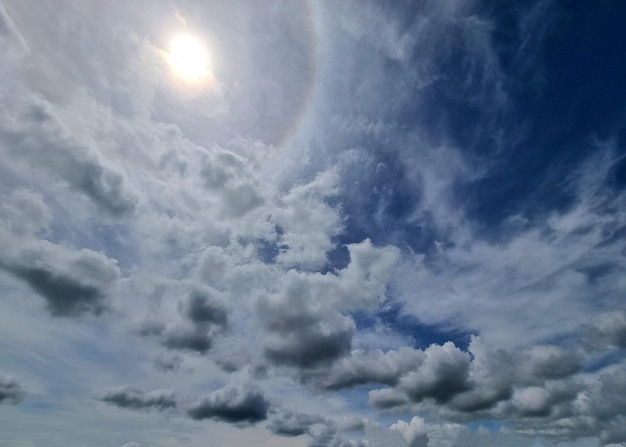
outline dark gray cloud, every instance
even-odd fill
[[[268,333],[264,351],[266,358],[275,364],[300,368],[312,368],[329,364],[350,353],[355,326],[352,319],[332,310],[323,309],[316,302],[319,298],[312,295],[312,286],[305,277],[291,277],[281,296],[261,299],[257,304],[258,314]]]
[[[228,328],[228,312],[224,304],[217,296],[218,292],[208,288],[195,287],[178,304],[178,311],[183,320],[169,327],[160,321],[146,320],[137,328],[137,333],[142,336],[157,338],[163,347],[169,349],[195,352],[203,354],[212,349],[214,337]]]
[[[49,269],[33,267],[17,266],[4,268],[7,272],[24,281],[35,291],[46,299],[49,311],[54,316],[63,316],[67,317],[78,316],[85,313],[91,313],[95,315],[101,314],[105,308],[105,296],[100,289],[91,285],[83,284],[77,279],[61,275]]]
[[[263,393],[252,385],[229,385],[212,393],[206,395],[188,409],[188,415],[194,420],[212,419],[237,424],[254,424],[267,419],[270,404]]]
[[[0,261],[0,269],[23,281],[34,291],[46,300],[47,308],[53,316],[64,317],[75,317],[87,313],[99,315],[107,308],[108,292],[118,279],[120,274],[117,262],[100,253],[85,249],[76,251],[41,240],[13,240],[7,239],[6,244],[15,248],[8,251],[8,256]]]
[[[26,393],[22,385],[13,377],[0,374],[0,404],[6,403],[7,404],[18,404],[24,397]]]
[[[196,289],[191,292],[185,302],[181,303],[180,309],[185,316],[192,322],[197,325],[212,324],[222,327],[226,327],[228,323],[227,312],[223,304],[216,299],[213,292],[207,289]]]
[[[442,412],[453,420],[467,420],[484,417],[503,417],[502,405],[506,406],[505,414],[516,414],[520,417],[547,415],[554,406],[573,399],[572,388],[567,383],[582,367],[574,353],[555,346],[538,346],[512,353],[501,350],[491,350],[478,338],[473,338],[467,354],[449,342],[441,346],[433,345],[423,351],[418,350],[413,368],[405,369],[391,387],[370,392],[370,404],[381,409],[417,406],[432,408]],[[370,366],[363,378],[379,368]]]
[[[194,326],[189,327],[177,326],[164,332],[160,340],[162,345],[169,349],[176,350],[191,351],[203,354],[210,350],[213,343],[213,338],[206,328]]]
[[[575,353],[556,346],[535,346],[521,352],[512,359],[517,366],[521,381],[526,381],[530,383],[548,379],[558,379],[568,377],[578,372],[581,368],[581,364]]]
[[[440,404],[446,403],[458,394],[470,389],[469,377],[470,365],[471,365],[470,356],[459,349],[453,343],[449,342],[441,346],[433,345],[425,350],[425,358],[423,362],[415,371],[408,374],[401,379],[398,386],[415,402],[420,402],[425,399],[433,399]]]
[[[135,409],[152,409],[163,410],[176,408],[177,404],[176,398],[172,390],[154,390],[146,392],[145,390],[130,386],[124,386],[108,390],[100,400],[117,406],[122,408]]]
[[[416,368],[424,360],[424,351],[407,347],[403,347],[398,350],[385,353],[379,350],[366,352],[362,351],[353,352],[351,356],[340,359],[329,368],[322,370],[303,371],[301,377],[304,382],[311,384],[317,388],[328,390],[335,390],[371,384],[382,384],[392,386],[396,385],[400,378]]]

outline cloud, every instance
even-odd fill
[[[197,289],[190,292],[186,302],[180,304],[182,313],[194,324],[199,325],[213,324],[222,327],[227,327],[228,323],[227,313],[223,304],[216,299],[215,292],[207,288],[202,289]]]
[[[272,433],[282,436],[293,437],[302,435],[307,433],[312,425],[316,424],[325,423],[326,419],[318,415],[313,415],[295,412],[293,410],[281,408],[273,414],[267,427]]]
[[[591,326],[585,342],[591,347],[600,348],[609,346],[622,349],[626,349],[626,313],[622,310],[618,310],[611,312],[602,314],[595,317]]]
[[[413,417],[409,423],[401,420],[397,422],[390,427],[392,430],[396,430],[400,432],[407,442],[408,447],[427,447],[429,443],[427,432],[427,427],[423,419],[418,417]]]
[[[379,350],[366,352],[362,350],[352,352],[350,356],[343,358],[336,362],[329,368],[317,372],[313,371],[303,373],[303,380],[321,389],[332,390],[355,387],[362,385],[377,384],[396,385],[399,379],[418,366],[424,360],[424,353],[420,350],[402,346],[399,350],[385,353]]]
[[[265,347],[265,356],[274,364],[306,368],[310,368],[328,364],[350,352],[352,338],[355,326],[351,318],[342,315],[337,312],[321,308],[312,290],[308,277],[295,273],[287,277],[285,288],[281,295],[259,299],[257,306],[258,314],[269,334]]]
[[[110,259],[103,254],[89,249],[74,250],[43,240],[28,238],[15,238],[0,231],[0,240],[7,249],[0,260],[0,268],[25,283],[34,291],[46,300],[47,308],[54,317],[75,317],[87,313],[99,315],[107,308],[107,296],[109,291],[121,275],[116,260]]]
[[[287,268],[296,267],[307,270],[320,269],[327,261],[327,253],[334,247],[333,238],[342,231],[342,219],[337,209],[329,204],[330,200],[338,194],[338,174],[335,170],[329,169],[317,175],[313,181],[307,183],[296,185],[280,198],[280,205],[273,214],[273,219],[282,231],[277,241],[279,251],[276,262]]]
[[[136,195],[129,190],[128,183],[122,173],[118,172],[99,156],[97,151],[76,139],[62,125],[53,106],[41,99],[27,99],[15,106],[19,111],[10,113],[11,119],[5,120],[0,125],[0,151],[13,161],[12,169],[30,176],[32,171],[42,173],[52,182],[66,184],[71,190],[88,198],[99,210],[113,217],[121,217],[133,211],[137,200]]]
[[[183,360],[182,356],[176,355],[171,357],[159,356],[154,361],[154,365],[157,370],[163,372],[168,372],[177,370],[181,367]]]
[[[0,404],[17,404],[22,401],[26,393],[23,387],[14,377],[0,374]]]
[[[219,207],[221,213],[228,218],[240,218],[264,203],[264,199],[260,194],[258,186],[253,183],[248,173],[245,161],[234,154],[226,151],[220,151],[213,154],[213,158],[205,157],[200,172],[200,176],[203,182],[203,186],[213,195],[217,195],[221,200]]]
[[[227,386],[205,396],[188,408],[187,413],[193,419],[198,420],[211,419],[236,424],[254,424],[266,419],[267,417],[270,404],[263,393],[252,385],[227,385]]]
[[[144,409],[155,409],[160,411],[169,409],[173,409],[177,407],[177,402],[173,391],[161,389],[146,392],[145,390],[131,386],[123,386],[109,390],[102,396],[101,400],[119,407],[137,410]]]
[[[136,329],[136,333],[145,337],[155,337],[166,349],[196,352],[204,355],[212,348],[214,338],[228,329],[228,311],[217,291],[206,286],[190,285],[185,297],[178,301],[177,309],[180,318],[170,325],[158,320],[144,320]]]
[[[3,225],[10,233],[17,234],[33,234],[48,228],[52,220],[52,214],[41,195],[24,189],[15,189],[8,197],[4,197],[3,202],[0,206],[2,210],[2,219]]]

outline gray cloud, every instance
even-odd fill
[[[429,398],[441,404],[449,402],[455,395],[462,393],[470,388],[469,377],[470,364],[471,364],[469,355],[460,350],[453,343],[449,342],[441,346],[433,345],[426,349],[423,363],[414,371],[401,378],[398,387],[402,390],[416,403]]]
[[[371,384],[383,384],[392,386],[397,384],[400,378],[416,368],[424,359],[423,351],[402,346],[399,350],[385,353],[379,350],[366,352],[362,351],[353,352],[350,356],[340,359],[329,368],[319,371],[303,371],[302,380],[319,388],[329,390],[335,390]]]
[[[486,415],[496,418],[501,405],[515,401],[522,405],[512,412],[540,415],[548,407],[572,398],[571,390],[556,385],[575,376],[581,369],[580,361],[573,353],[555,346],[537,346],[516,352],[489,349],[481,339],[474,337],[469,347],[469,353],[465,353],[449,342],[441,346],[433,345],[423,351],[417,350],[413,355],[416,360],[411,367],[397,371],[398,375],[388,388],[370,391],[370,403],[374,406],[383,409],[402,407],[420,406],[437,409],[454,419],[467,420]],[[361,378],[367,378],[379,368],[370,365]]]
[[[33,234],[48,228],[52,220],[52,216],[51,212],[40,194],[35,193],[22,189],[17,189],[7,196],[3,198],[0,208],[2,212],[2,216],[0,220],[10,233],[17,234]]]
[[[124,386],[108,390],[100,400],[122,408],[135,409],[151,409],[164,410],[176,408],[177,404],[176,398],[172,390],[154,390],[146,392],[145,390],[130,386]]]
[[[196,352],[202,354],[206,353],[212,348],[214,337],[228,329],[228,312],[217,291],[206,287],[194,286],[178,304],[178,312],[182,320],[171,325],[155,320],[144,320],[135,331],[141,336],[157,338],[162,346],[168,349]]]
[[[275,434],[282,436],[294,437],[302,435],[307,433],[312,425],[322,423],[327,423],[326,419],[318,415],[312,415],[303,413],[299,413],[292,410],[283,408],[273,414],[267,428]]]
[[[626,349],[626,313],[622,310],[617,310],[612,312],[602,314],[595,317],[587,335],[587,339],[584,340],[585,344],[593,349],[599,349],[607,347],[614,347],[622,349]]]
[[[205,353],[211,349],[213,342],[213,338],[206,328],[194,326],[190,327],[180,326],[176,326],[164,332],[161,338],[161,344],[168,349],[177,350],[183,350],[197,352],[202,354]]]
[[[76,140],[63,128],[55,114],[52,106],[42,100],[33,100],[17,106],[19,111],[19,120],[7,120],[0,125],[0,150],[13,160],[27,163],[27,168],[34,168],[49,175],[53,181],[65,183],[73,190],[89,198],[98,209],[114,217],[120,217],[134,210],[137,199],[130,191],[124,176],[106,163],[95,151]],[[19,165],[15,165],[13,169],[20,169]]]
[[[256,310],[268,333],[268,338],[265,344],[265,356],[274,364],[305,368],[310,368],[329,364],[350,352],[355,325],[351,318],[346,317],[335,311],[323,309],[317,301],[319,297],[315,296],[315,286],[306,275],[294,274],[288,278],[281,295],[259,299]]]
[[[6,403],[9,404],[18,404],[24,397],[26,393],[22,385],[13,377],[0,374],[0,404]]]
[[[164,372],[168,372],[178,370],[181,366],[183,362],[183,358],[179,355],[175,355],[171,357],[160,356],[155,359],[153,363],[155,367],[158,371]]]
[[[103,254],[86,249],[73,250],[42,240],[25,239],[11,240],[8,234],[0,234],[0,240],[4,239],[5,247],[12,247],[0,261],[0,268],[26,283],[34,291],[46,300],[47,308],[53,316],[64,317],[75,317],[87,313],[99,315],[107,308],[107,293],[121,275],[116,261],[107,257]]]
[[[223,304],[215,298],[215,291],[208,290],[207,288],[203,289],[198,288],[190,292],[186,302],[181,303],[181,310],[188,319],[196,325],[213,324],[222,327],[226,327],[228,323],[227,312]]]
[[[203,397],[188,409],[188,415],[194,420],[212,419],[237,424],[254,424],[266,419],[270,408],[270,404],[263,393],[251,385],[229,385]]]
[[[213,194],[217,194],[221,199],[219,206],[223,215],[232,218],[239,218],[262,205],[264,201],[256,186],[250,182],[251,178],[248,174],[245,162],[234,154],[226,151],[216,152],[213,158],[205,158],[200,174],[205,187]]]

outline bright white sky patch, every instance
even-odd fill
[[[171,67],[174,74],[181,79],[189,82],[200,81],[212,75],[209,68],[210,60],[209,53],[207,47],[201,40],[194,36],[189,34],[181,34],[172,38],[168,52],[167,59]]]

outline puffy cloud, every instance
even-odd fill
[[[338,193],[337,184],[339,179],[336,171],[328,170],[321,173],[311,182],[295,186],[280,198],[280,205],[273,214],[273,219],[282,230],[278,240],[279,250],[276,262],[285,267],[296,267],[308,270],[322,268],[327,260],[327,253],[334,247],[333,238],[339,234],[342,228],[342,222],[341,217],[337,209],[329,204],[329,200]]]
[[[309,368],[329,364],[350,352],[353,333],[355,328],[352,319],[324,306],[324,297],[320,295],[327,278],[319,274],[314,275],[290,271],[286,276],[280,294],[261,297],[257,303],[257,313],[268,334],[265,344],[265,356],[275,364],[305,368]]]
[[[303,373],[303,379],[307,382],[312,384],[318,388],[330,390],[355,387],[360,385],[377,384],[396,385],[400,378],[416,368],[424,359],[423,351],[407,347],[402,347],[398,350],[385,353],[379,350],[369,351],[353,351],[350,356],[340,359],[329,368],[317,372],[313,371]]]
[[[18,111],[10,114],[10,119],[4,120],[0,125],[0,152],[14,161],[13,169],[28,172],[33,169],[46,175],[53,181],[67,184],[72,190],[88,198],[98,209],[114,217],[120,217],[133,211],[136,204],[137,198],[130,190],[124,175],[113,168],[93,150],[71,136],[59,121],[52,106],[42,100],[33,100],[17,106]]]
[[[408,423],[401,420],[397,422],[390,427],[391,429],[399,431],[403,436],[406,439],[408,447],[428,447],[428,442],[427,427],[423,419],[416,416]]]
[[[145,390],[130,386],[124,386],[108,390],[100,400],[122,408],[135,409],[152,409],[163,410],[172,409],[177,407],[177,403],[175,395],[173,391],[160,389],[146,392]]]
[[[293,410],[281,408],[273,414],[270,421],[267,426],[269,430],[278,435],[292,437],[299,436],[307,433],[312,425],[326,422],[326,419],[318,415],[313,415],[295,412]]]
[[[5,249],[0,257],[0,269],[25,283],[35,292],[46,300],[47,308],[53,316],[73,317],[88,313],[98,315],[107,308],[109,292],[113,289],[121,273],[116,260],[108,257],[102,253],[87,249],[78,250],[37,238],[38,233],[48,228],[53,217],[41,195],[21,189],[17,189],[7,196],[1,207],[4,215],[0,218],[0,242]]]
[[[204,396],[187,410],[188,415],[194,420],[212,419],[237,424],[254,424],[266,419],[270,405],[264,394],[258,389],[251,385],[227,385],[225,387]]]
[[[184,315],[192,322],[197,325],[213,324],[222,327],[226,327],[228,323],[227,314],[225,307],[215,296],[215,292],[208,289],[209,288],[191,290],[186,302],[181,303],[181,309]]]
[[[116,260],[108,258],[105,254],[86,249],[74,250],[43,240],[14,238],[8,234],[0,232],[0,240],[7,249],[0,260],[0,268],[25,283],[34,291],[46,300],[47,308],[53,316],[66,317],[73,317],[88,313],[96,315],[101,314],[107,307],[107,295],[121,275]]]
[[[369,396],[370,404],[381,409],[396,408],[418,408],[439,413],[441,417],[453,420],[469,420],[486,417],[503,418],[517,418],[530,417],[534,414],[548,416],[552,408],[562,404],[567,405],[575,398],[579,388],[571,381],[581,369],[578,358],[571,352],[555,346],[540,345],[514,352],[491,348],[478,337],[473,337],[467,354],[449,342],[441,346],[433,345],[423,351],[414,349],[416,360],[409,368],[402,370],[389,387],[371,391]],[[367,372],[376,371],[372,365]]]
[[[19,403],[24,397],[26,393],[23,387],[14,377],[0,374],[0,404],[4,403],[15,404]]]
[[[204,158],[200,174],[203,185],[212,195],[217,197],[221,200],[218,206],[221,213],[228,218],[240,218],[256,208],[260,207],[264,202],[257,185],[251,182],[251,178],[248,174],[245,162],[234,154],[226,151],[219,151],[214,154],[212,158]]]
[[[581,364],[575,353],[556,346],[542,345],[544,346],[536,346],[523,350],[515,360],[519,369],[518,372],[521,376],[522,381],[526,380],[532,382],[538,380],[566,378],[581,370]]]
[[[176,326],[169,329],[162,334],[161,341],[163,346],[169,349],[176,350],[191,351],[201,353],[205,353],[211,349],[213,342],[213,337],[205,328],[196,326],[187,327],[183,326]]]
[[[168,349],[175,350],[189,351],[204,354],[212,348],[214,338],[228,328],[228,312],[218,292],[208,287],[201,287],[197,285],[193,285],[184,298],[178,302],[178,312],[181,318],[173,324],[169,325],[157,320],[144,320],[135,331],[140,335],[147,337],[156,337],[163,346]]]
[[[400,380],[398,387],[406,393],[413,401],[418,402],[430,398],[441,404],[449,401],[456,395],[470,388],[469,380],[470,356],[459,349],[450,341],[441,346],[432,345],[424,351],[425,355],[424,361],[416,370],[409,373]]]

